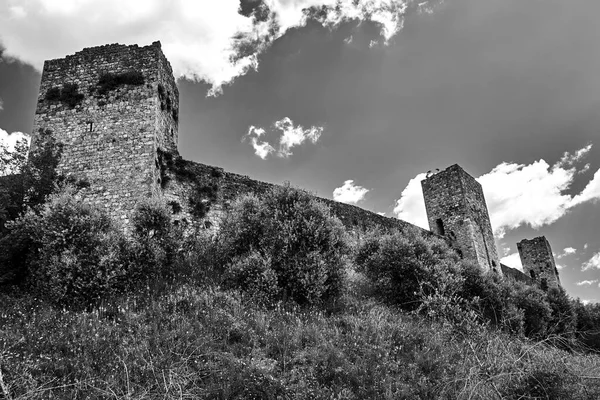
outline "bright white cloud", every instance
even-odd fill
[[[583,203],[600,199],[600,169],[582,192],[572,197],[565,192],[570,188],[578,169],[575,164],[583,159],[590,152],[591,144],[571,154],[567,153],[552,167],[544,159],[529,164],[501,163],[486,174],[477,179],[482,185],[495,235],[501,239],[509,229],[511,230],[527,224],[536,229],[554,222],[565,214],[573,207]],[[394,211],[399,218],[427,229],[426,215],[420,183],[426,174],[420,174],[411,180],[397,201]]]
[[[592,201],[596,202],[600,197],[600,168],[594,175],[592,179],[586,186],[582,192],[574,197],[570,205],[573,206],[587,202]]]
[[[596,280],[586,280],[580,281],[575,284],[578,286],[590,286],[598,282],[597,278]]]
[[[543,160],[538,160],[529,165],[503,163],[497,166],[490,172],[477,179],[482,185],[486,199],[494,232],[499,237],[503,237],[506,231],[527,224],[537,229],[542,226],[552,223],[565,214],[568,209],[572,198],[568,195],[563,193],[572,183],[576,169],[565,169],[557,164],[552,167]]]
[[[212,85],[211,94],[219,93],[222,86],[228,84],[236,77],[258,67],[258,55],[291,28],[303,26],[307,23],[307,10],[313,7],[322,11],[312,17],[331,30],[348,20],[373,21],[379,24],[381,34],[386,42],[402,28],[408,4],[415,0],[270,0],[247,2],[242,16],[239,0],[181,0],[177,1],[145,0],[107,0],[100,2],[92,0],[2,0],[0,4],[0,35],[7,55],[41,68],[43,60],[63,57],[87,47],[117,42],[147,44],[159,39],[177,77],[183,76],[208,82]],[[441,0],[433,0],[424,3],[434,5]]]
[[[272,153],[282,158],[287,158],[293,155],[292,148],[299,146],[306,142],[315,143],[319,140],[324,128],[313,126],[309,128],[305,128],[300,125],[295,126],[293,122],[290,118],[286,117],[273,124],[271,132],[269,132],[269,136],[277,135],[279,136],[277,149],[267,141],[259,142],[258,138],[265,135],[267,131],[263,128],[258,128],[254,126],[250,126],[248,131],[242,140],[249,140],[255,150],[255,154],[264,160]]]
[[[588,144],[587,146],[583,148],[578,150],[574,153],[565,152],[560,160],[556,165],[563,167],[571,167],[575,164],[583,159],[590,151],[592,147],[592,144]]]
[[[425,179],[427,174],[422,173],[410,180],[408,184],[401,194],[400,199],[396,201],[396,205],[393,211],[397,218],[404,220],[425,229],[429,229],[421,185],[421,181]]]
[[[567,256],[575,254],[577,250],[575,248],[571,247],[568,247],[564,248],[562,253],[555,257],[559,259],[564,257]]]
[[[523,268],[520,257],[518,253],[513,253],[501,258],[500,262],[505,265],[518,270],[523,271]]]
[[[306,129],[299,125],[294,127],[293,121],[290,118],[286,117],[281,120],[275,122],[275,128],[280,130],[282,133],[280,140],[278,155],[285,158],[292,155],[291,149],[302,144],[306,141],[312,142],[314,144],[318,141],[323,131],[323,127],[317,127],[313,126]]]
[[[265,142],[261,142],[257,139],[261,136],[265,134],[265,130],[261,128],[257,128],[254,126],[250,126],[248,132],[244,137],[244,139],[248,139],[253,147],[256,155],[264,160],[272,153],[276,151],[269,143]]]
[[[585,271],[593,268],[596,269],[600,269],[600,252],[599,252],[595,254],[594,254],[592,258],[585,263],[582,267],[582,271]]]
[[[356,204],[364,199],[365,195],[370,191],[362,186],[355,185],[353,180],[346,180],[343,186],[334,189],[333,194],[333,199],[339,202],[351,204]]]

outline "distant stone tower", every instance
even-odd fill
[[[430,230],[439,235],[447,237],[453,246],[463,258],[474,261],[485,271],[492,271],[502,274],[486,203],[481,185],[459,166],[455,164],[440,172],[430,176],[421,182]]]
[[[558,272],[550,245],[548,241],[543,235],[530,240],[524,239],[517,244],[518,250],[525,274],[531,278],[535,282],[543,289],[553,288],[557,288],[561,286]]]
[[[63,156],[58,167],[60,172],[78,179],[84,179],[91,185],[82,193],[87,200],[105,207],[112,217],[127,221],[131,211],[138,200],[160,190],[160,174],[158,158],[159,150],[177,150],[179,97],[178,92],[170,64],[162,53],[160,41],[151,45],[143,47],[115,44],[85,49],[65,58],[46,61],[44,65],[33,130],[34,137],[41,129],[50,129],[58,140],[64,144]]]

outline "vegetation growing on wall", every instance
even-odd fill
[[[79,92],[79,88],[77,83],[65,83],[62,88],[56,87],[52,87],[46,92],[45,97],[46,100],[52,102],[61,102],[67,105],[71,108],[73,108],[80,104],[83,100],[85,96]]]
[[[97,90],[100,95],[105,95],[121,86],[127,85],[138,86],[143,85],[145,81],[144,75],[139,71],[128,71],[121,73],[105,73],[101,75],[97,84],[96,85]]]

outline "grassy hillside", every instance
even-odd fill
[[[259,198],[251,194],[235,200],[224,216],[215,235],[172,223],[172,210],[162,198],[140,201],[126,230],[102,210],[83,202],[72,184],[47,197],[45,193],[57,182],[50,174],[45,181],[30,180],[41,190],[14,191],[39,193],[38,201],[24,206],[18,200],[2,214],[7,221],[0,231],[0,282],[11,282],[0,287],[0,399],[505,399],[600,399],[600,342],[600,305],[584,305],[560,290],[543,290],[486,273],[462,258],[443,240],[412,229],[373,231],[351,237],[326,205],[303,191],[286,186],[273,188]]]
[[[268,309],[259,307],[235,291],[185,285],[171,288],[155,298],[134,298],[115,300],[92,312],[75,312],[59,309],[28,296],[4,295],[0,299],[0,362],[2,374],[2,391],[5,399],[182,399],[596,399],[600,398],[600,357],[557,350],[545,341],[533,342],[481,327],[457,325],[410,315],[381,304],[364,294],[364,281],[355,276],[346,293],[334,306],[318,309],[302,309],[281,305]]]

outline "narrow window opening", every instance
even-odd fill
[[[89,121],[91,122],[88,122],[88,130],[89,132],[93,132],[93,122]]]
[[[548,289],[548,285],[547,278],[542,278],[541,281],[540,286],[542,290],[547,291]]]
[[[536,275],[534,271],[532,270],[531,269],[530,274],[531,279],[535,280],[536,279]]]
[[[464,257],[462,250],[458,249],[456,251],[460,258],[463,259]]]
[[[437,219],[436,221],[437,233],[442,236],[446,235],[445,234],[445,232],[444,225],[442,219]]]

